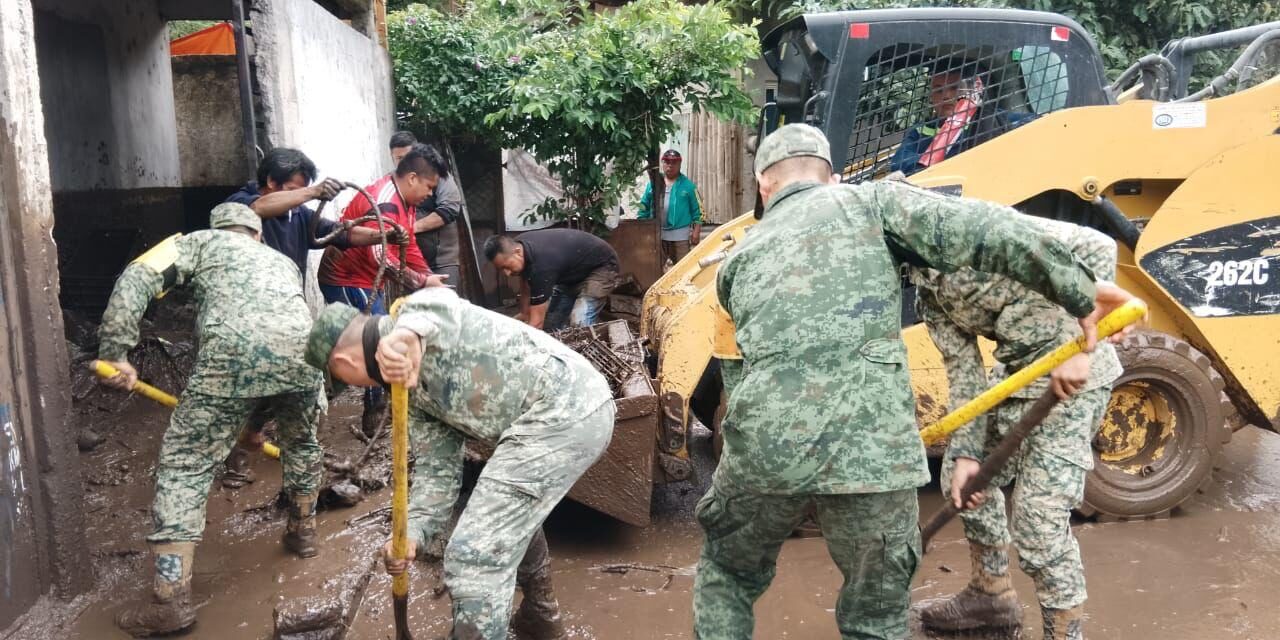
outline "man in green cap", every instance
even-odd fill
[[[397,317],[363,315],[343,304],[330,304],[317,318],[306,349],[306,362],[329,373],[336,382],[363,386],[403,383],[410,388],[409,424],[415,462],[409,511],[410,557],[415,557],[442,534],[460,493],[464,443],[468,437],[494,447],[444,551],[444,580],[452,598],[453,639],[506,640],[515,584],[519,582],[524,596],[513,626],[530,636],[550,640],[566,637],[551,588],[545,544],[536,533],[552,509],[604,451],[612,435],[615,408],[607,381],[587,360],[547,334],[514,319],[468,304],[447,287],[427,287],[402,300]],[[394,574],[406,570],[407,561],[392,558],[387,546],[387,569]]]
[[[216,466],[226,458],[249,414],[260,407],[270,410],[277,419],[284,486],[292,501],[283,542],[286,548],[303,558],[317,556],[314,509],[322,456],[315,429],[324,404],[320,375],[303,361],[304,349],[312,320],[303,299],[299,269],[289,258],[260,242],[261,220],[247,205],[225,202],[212,209],[209,229],[180,237],[166,257],[150,253],[130,264],[118,278],[101,323],[99,357],[121,372],[105,383],[128,391],[138,378],[126,355],[139,341],[139,323],[150,301],[173,286],[191,289],[198,307],[199,353],[194,371],[165,432],[156,475],[156,493],[152,511],[155,529],[148,539],[155,557],[154,593],[148,602],[125,610],[116,618],[120,628],[136,636],[167,634],[189,627],[196,619],[190,596],[194,549],[204,530],[207,497]]]
[[[818,128],[788,124],[762,141],[754,167],[765,208],[758,223],[718,270],[718,301],[734,319],[741,360],[722,364],[729,398],[724,424],[724,450],[711,487],[695,510],[706,535],[694,587],[695,636],[703,640],[752,638],[754,602],[770,585],[781,544],[813,505],[832,557],[845,577],[835,608],[839,631],[845,639],[900,639],[908,636],[909,585],[920,555],[916,488],[929,480],[924,448],[918,436],[905,346],[900,337],[900,268],[904,263],[951,272],[963,267],[1005,275],[1061,306],[1079,321],[1093,349],[1097,319],[1132,296],[1112,285],[1099,283],[1068,247],[1015,210],[992,203],[942,196],[891,181],[842,186],[832,171],[829,144]]]

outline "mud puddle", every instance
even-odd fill
[[[1273,606],[1272,592],[1280,577],[1275,548],[1280,541],[1280,436],[1248,427],[1226,447],[1214,482],[1169,519],[1135,523],[1074,525],[1085,558],[1091,598],[1086,608],[1089,638],[1256,639],[1280,637],[1280,610]],[[656,488],[653,525],[633,528],[574,504],[563,504],[547,522],[556,588],[572,638],[605,640],[691,638],[692,570],[696,565],[702,535],[691,512],[710,478],[706,433],[696,439],[700,481]],[[273,608],[285,598],[334,594],[371,563],[375,550],[387,539],[383,517],[375,511],[390,502],[387,490],[375,492],[354,507],[321,512],[322,556],[306,562],[285,554],[279,544],[285,514],[272,506],[279,486],[278,463],[261,457],[254,462],[258,481],[233,493],[214,485],[205,539],[196,553],[195,592],[202,609],[190,638],[270,638]],[[77,619],[62,628],[34,626],[16,638],[123,639],[110,620],[125,603],[143,594],[150,574],[143,538],[150,529],[149,508],[155,459],[168,411],[134,399],[120,413],[87,415],[106,440],[83,458],[89,529],[98,587]],[[792,539],[783,546],[776,581],[757,605],[756,638],[839,639],[832,615],[840,578],[821,539]],[[923,558],[912,589],[915,602],[944,596],[965,586],[968,555],[957,522],[940,533],[932,550]],[[448,597],[439,592],[438,567],[417,563],[412,584],[411,623],[418,638],[441,637],[449,627]],[[361,640],[392,638],[389,579],[375,570],[346,637]],[[333,405],[320,437],[328,452],[355,457],[364,447],[348,430],[359,421],[358,399],[345,398]],[[1015,569],[1014,578],[1026,612],[1024,638],[1039,638],[1039,615],[1030,581]],[[921,490],[921,513],[926,515],[941,504],[936,485]],[[915,629],[912,638],[1010,638],[1018,635],[934,636]]]

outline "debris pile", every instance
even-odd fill
[[[607,332],[607,325],[598,325],[594,327],[571,327],[552,333],[553,336],[587,359],[592,365],[606,377],[615,396],[620,397],[619,393],[622,387],[643,365],[643,355],[637,343],[612,344],[598,337],[598,330],[603,328]]]

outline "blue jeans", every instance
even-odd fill
[[[326,303],[343,303],[364,311],[373,297],[373,291],[369,289],[320,284],[319,288]],[[380,387],[366,387],[363,393],[363,405],[367,410],[371,407],[380,407],[386,404],[385,391]],[[369,311],[374,314],[386,314],[385,295],[379,295]]]
[[[550,332],[565,328],[571,322],[576,326],[589,326],[595,324],[599,314],[607,302],[607,298],[595,298],[576,294],[572,291],[557,287],[550,298],[543,326],[545,331]]]

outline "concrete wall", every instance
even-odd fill
[[[176,128],[166,26],[155,0],[35,0],[37,36],[36,40],[50,153],[51,182],[55,191],[176,187],[181,186]]]
[[[196,187],[236,185],[246,180],[238,81],[235,56],[180,56],[172,58],[172,67],[182,186]]]
[[[273,0],[254,3],[252,14],[255,66],[261,94],[265,139],[258,142],[264,149],[282,146],[298,147],[316,162],[321,175],[366,184],[391,168],[386,143],[394,129],[390,58],[377,42],[351,28],[311,0]]]
[[[264,134],[258,143],[264,150],[282,146],[300,148],[316,163],[319,175],[365,185],[392,169],[387,144],[394,127],[394,103],[389,56],[379,43],[343,22],[311,0],[272,0],[254,3],[252,14],[255,71],[261,98],[260,120]],[[322,304],[314,278],[321,251],[312,251],[305,276],[307,300],[316,312]],[[348,190],[322,212],[328,217],[335,217],[355,193]]]
[[[0,2],[0,115],[0,628],[7,627],[41,595],[51,593],[67,598],[88,588],[93,576],[83,537],[83,510],[77,454],[68,419],[70,403],[67,356],[58,301],[58,264],[51,234],[54,218],[50,195],[48,149],[45,141],[31,6],[26,2]]]
[[[100,309],[105,303],[112,281],[127,260],[167,236],[186,229],[178,151],[173,89],[166,26],[155,0],[23,0],[18,3],[35,8],[35,45],[49,154],[49,175],[52,188],[62,287],[65,305]]]

